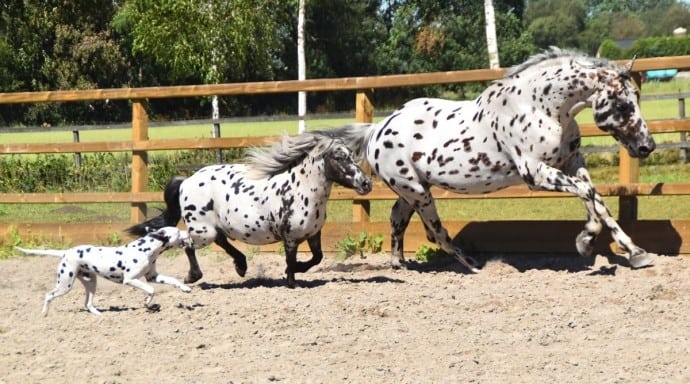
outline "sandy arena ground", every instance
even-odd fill
[[[621,258],[599,256],[594,260],[571,257],[514,256],[487,261],[480,274],[468,275],[452,259],[414,265],[408,271],[390,271],[387,256],[377,255],[343,261],[330,257],[308,273],[298,276],[301,287],[293,290],[285,288],[284,261],[277,255],[256,255],[250,261],[246,278],[236,276],[231,260],[209,252],[199,260],[206,276],[188,295],[172,287],[158,285],[152,309],[143,307],[143,293],[99,279],[95,305],[106,312],[100,318],[83,310],[84,291],[79,283],[68,295],[55,300],[47,317],[40,316],[44,294],[53,288],[57,258],[45,257],[19,257],[0,262],[0,314],[0,383],[514,383],[690,383],[690,258],[657,256],[654,267],[631,271]],[[180,277],[186,275],[187,259],[181,255],[159,259],[159,272]]]

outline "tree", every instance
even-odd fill
[[[115,3],[111,0],[91,0],[75,2],[67,2],[52,0],[36,1],[9,0],[0,4],[0,35],[3,39],[0,49],[0,61],[6,69],[0,71],[0,85],[4,91],[27,91],[73,89],[84,89],[120,87],[127,81],[127,63],[111,33],[108,23],[114,12]],[[54,124],[63,122],[68,115],[71,122],[89,123],[107,118],[115,120],[120,118],[126,106],[122,103],[93,102],[89,103],[41,104],[0,107],[0,114],[6,122],[22,119],[28,123],[35,124],[47,123]],[[12,81],[1,81],[3,71],[11,73]]]
[[[306,76],[306,67],[304,34],[305,4],[305,0],[298,0],[298,7],[297,44],[298,70],[298,80],[305,80]],[[300,91],[298,94],[298,111],[299,121],[298,132],[302,133],[306,131],[306,106],[307,108],[306,99],[306,92]]]
[[[485,14],[485,18],[487,41],[489,60],[489,67],[493,69],[500,67],[500,63],[499,56],[496,39],[496,29],[494,9],[493,2],[492,0],[485,0],[484,3]]]
[[[125,2],[114,19],[114,24],[121,33],[130,35],[133,58],[155,63],[169,70],[171,80],[182,83],[191,82],[215,83],[219,81],[241,81],[259,74],[270,77],[272,73],[273,53],[277,50],[276,20],[272,15],[273,10],[279,9],[278,1],[254,0],[214,1],[180,0],[130,0]]]
[[[585,6],[581,0],[539,0],[529,2],[525,17],[528,29],[534,40],[534,44],[541,48],[547,48],[554,45],[563,48],[578,48],[578,42],[577,37],[585,28],[587,15]]]

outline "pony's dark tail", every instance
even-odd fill
[[[167,207],[157,216],[153,218],[125,229],[125,232],[131,235],[139,236],[143,236],[152,231],[168,226],[176,226],[181,218],[181,209],[179,201],[179,188],[184,179],[185,178],[177,176],[170,179],[165,188],[164,193],[164,199]]]

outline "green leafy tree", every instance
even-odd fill
[[[387,38],[376,50],[378,72],[382,74],[391,74],[488,68],[489,64],[486,41],[483,2],[452,0],[433,2],[422,0],[396,2],[385,11],[383,17],[388,29]],[[531,36],[525,31],[519,12],[522,8],[509,1],[495,1],[496,28],[501,65],[508,66],[518,63],[535,51]],[[391,98],[390,102],[395,105],[414,96],[427,95],[438,96],[446,92],[455,92],[462,98],[469,97],[476,87],[484,87],[480,85],[464,86],[459,85],[427,87],[423,89],[409,89],[377,92],[377,98],[382,94]]]
[[[541,48],[546,48],[553,45],[565,48],[576,48],[578,45],[577,37],[585,28],[587,15],[584,3],[580,0],[542,0],[540,1],[531,1],[526,13],[525,19],[528,25],[528,30],[533,37],[535,44]]]
[[[28,91],[119,87],[126,82],[127,64],[111,34],[108,25],[117,4],[111,0],[91,0],[68,2],[53,0],[8,0],[0,4],[0,34],[4,43],[0,45],[1,79],[3,70],[12,74],[12,81],[0,81],[4,91]],[[6,122],[23,119],[27,123],[39,124],[44,122],[54,124],[64,122],[67,115],[72,122],[89,123],[107,116],[117,119],[124,104],[102,103],[77,103],[0,106],[0,114]]]
[[[113,24],[120,33],[129,35],[133,57],[146,63],[154,63],[161,68],[167,68],[171,81],[214,83],[221,81],[241,81],[259,76],[268,77],[272,76],[274,55],[277,49],[277,26],[273,11],[281,8],[277,0],[200,1],[196,0],[130,0],[125,2],[113,20]],[[153,68],[141,66],[141,70]]]

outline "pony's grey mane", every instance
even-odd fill
[[[258,147],[250,149],[245,157],[248,168],[247,176],[256,179],[267,177],[283,172],[296,162],[300,160],[317,148],[316,153],[312,153],[313,156],[318,156],[330,147],[333,139],[316,131],[312,131],[293,136],[285,135],[279,140],[275,142],[269,147]]]
[[[609,66],[610,62],[605,59],[591,57],[577,51],[567,50],[552,46],[547,50],[545,50],[541,53],[532,56],[524,62],[508,69],[503,78],[509,78],[527,69],[547,60],[568,57],[580,61],[587,66],[598,67],[604,67]]]
[[[350,149],[357,160],[361,162],[364,161],[364,150],[368,142],[373,131],[371,128],[374,124],[368,123],[351,123],[327,130],[319,131],[313,131],[327,136],[341,140],[345,146]]]

